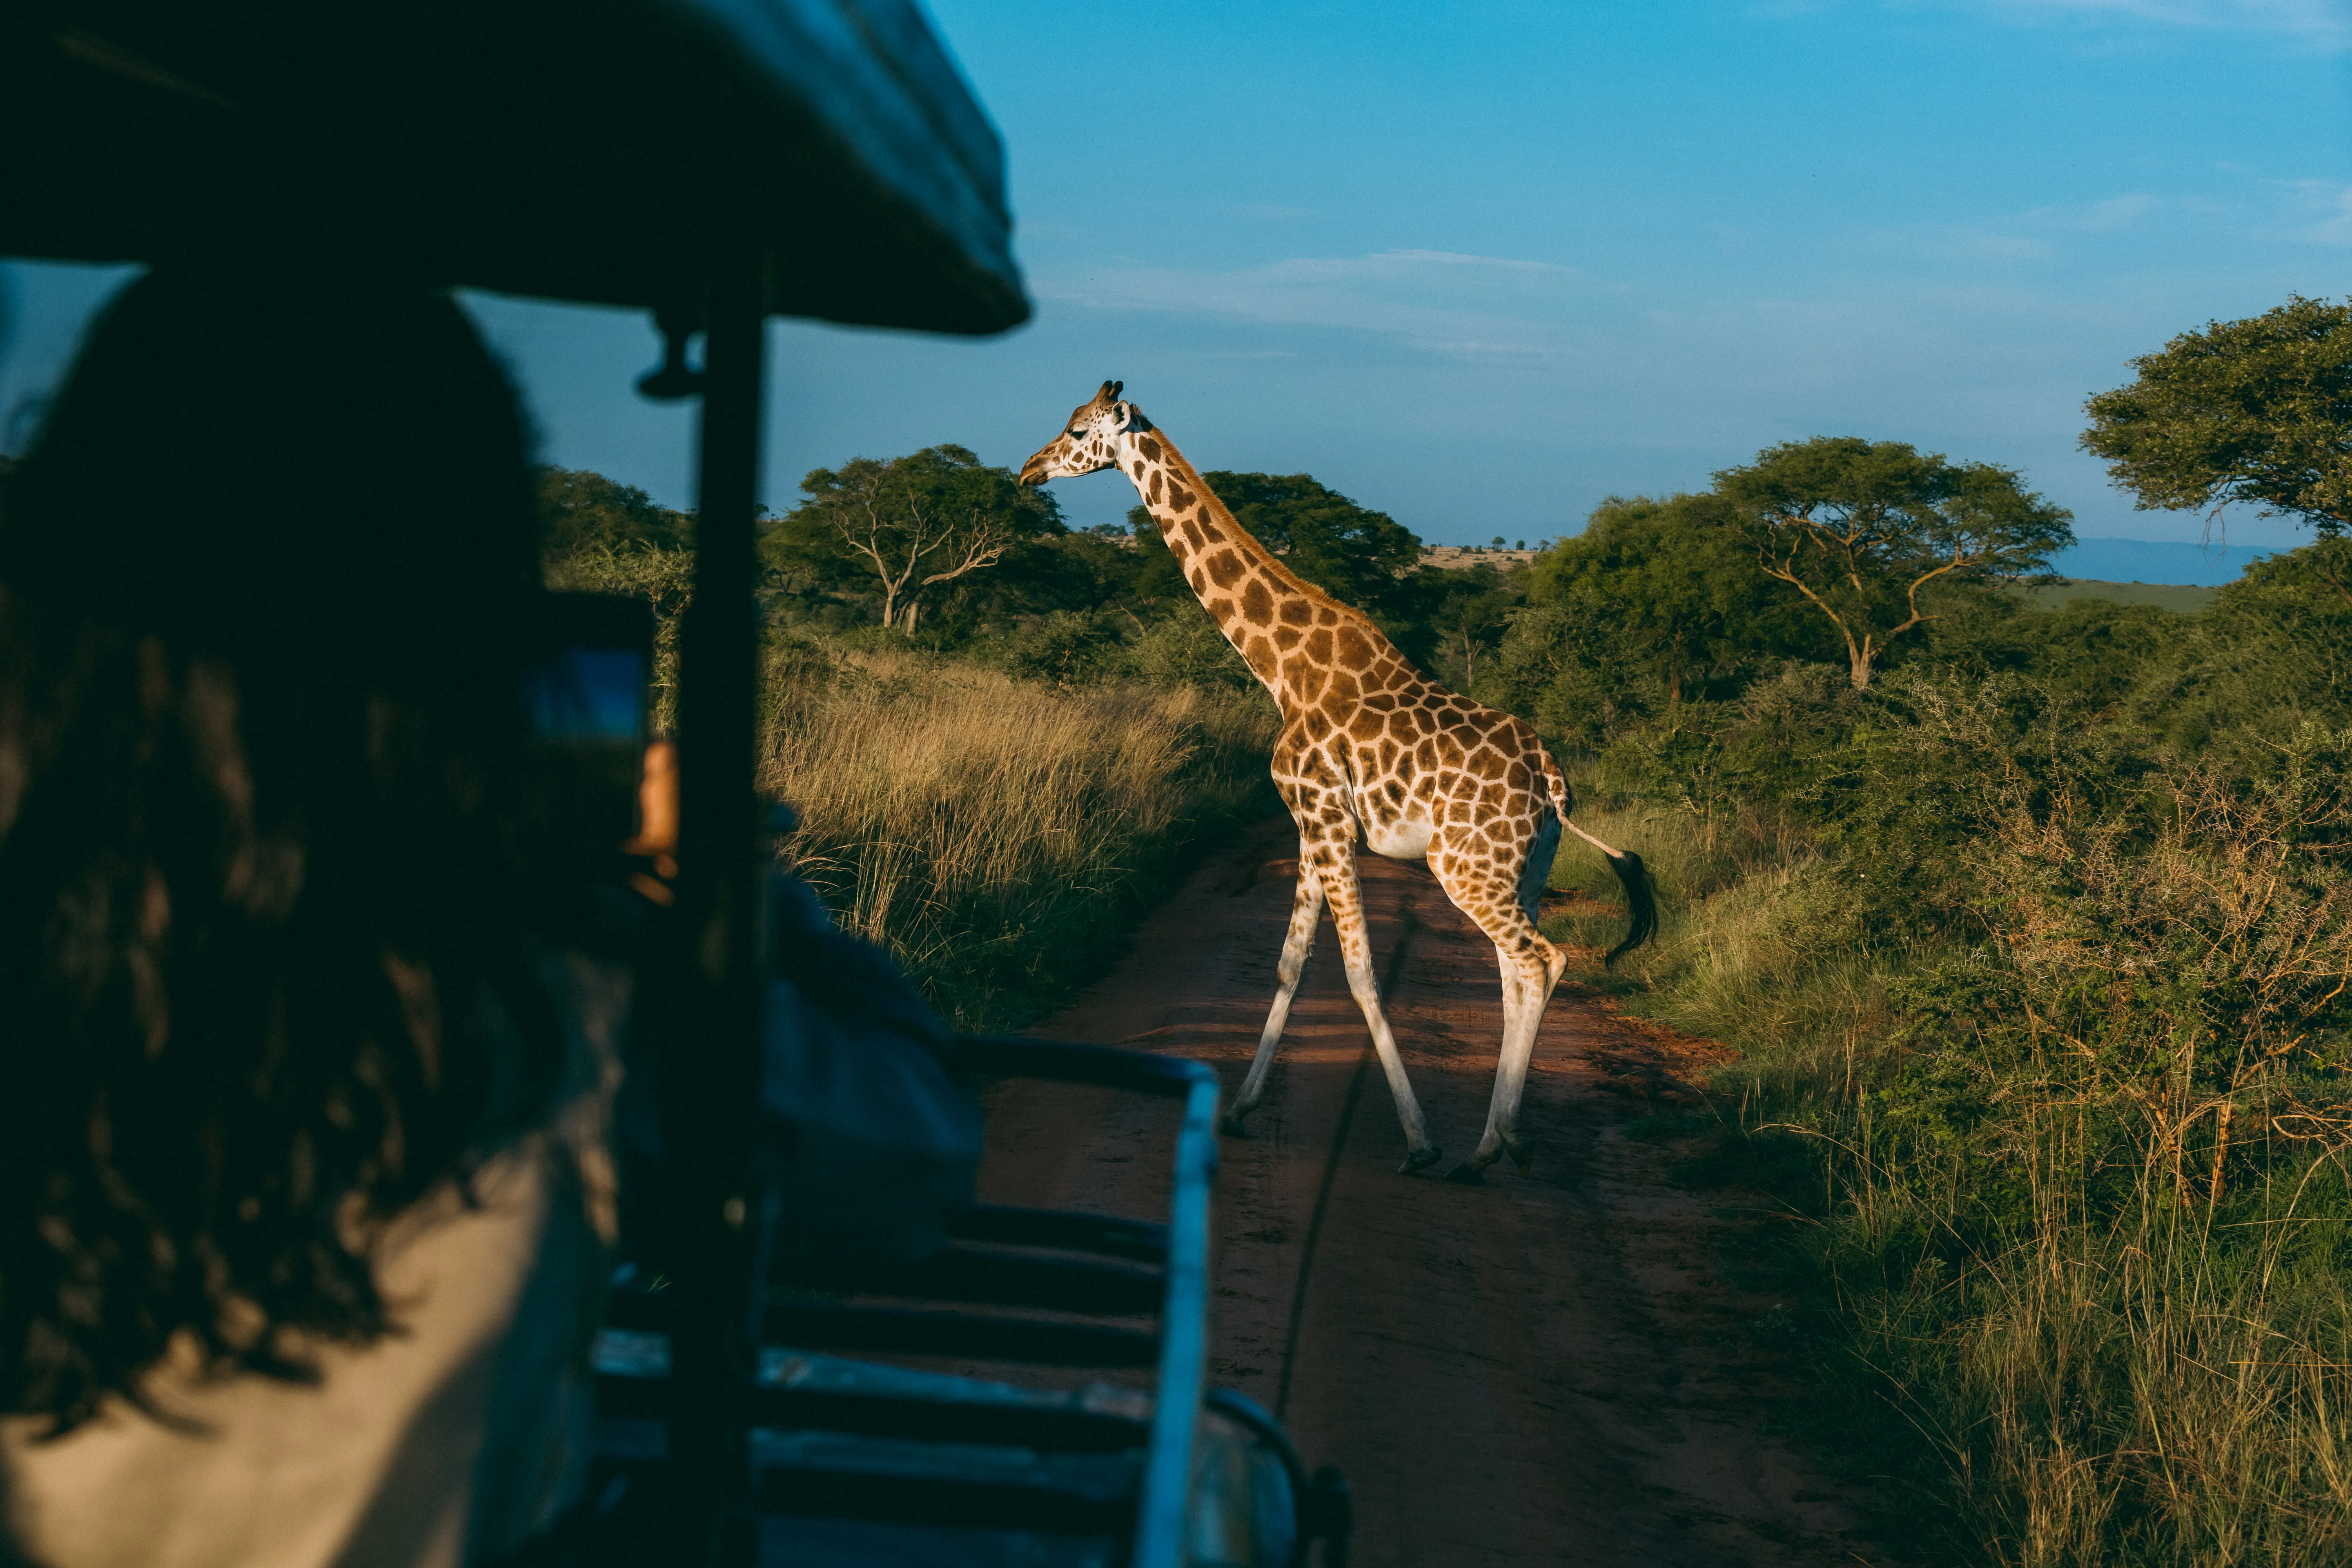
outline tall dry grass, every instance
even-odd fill
[[[1735,1047],[1697,1132],[1710,1163],[1776,1199],[1793,1278],[1808,1280],[1825,1349],[1824,1431],[1908,1489],[1898,1512],[1912,1550],[2016,1568],[2104,1563],[2302,1568],[2352,1563],[2352,1121],[2337,1003],[2352,966],[2341,872],[2345,803],[2334,786],[2231,794],[2193,773],[2157,786],[2154,832],[2129,843],[2115,824],[2069,821],[2064,803],[1999,819],[1976,858],[1986,942],[1979,948],[1890,938],[1856,918],[1844,868],[1769,814],[1643,808],[1579,810],[1584,826],[1649,858],[1664,893],[1661,940],[1621,965],[1622,1005]],[[1609,896],[1604,872],[1564,854],[1554,881]],[[1596,946],[1612,923],[1598,915],[1559,922],[1554,933]]]
[[[2231,1203],[2182,1202],[2166,1159],[2147,1157],[2119,1202],[2084,1203],[2080,1169],[2092,1143],[2078,1121],[2037,1111],[2024,1143],[2032,1159],[2029,1206],[2021,1223],[1976,1224],[1967,1171],[1853,1182],[1841,1211],[1825,1215],[1815,1241],[1847,1290],[1863,1355],[1879,1374],[1879,1396],[1922,1434],[1941,1462],[1956,1533],[1975,1560],[2032,1568],[2101,1563],[2310,1565],[2352,1562],[2352,1315],[2345,1268],[2347,1191],[2334,1164],[2293,1160]],[[1920,1252],[1924,1236],[1931,1261],[1888,1273],[1887,1262]]]
[[[1907,969],[1911,955],[1901,944],[1851,928],[1832,874],[1797,827],[1773,812],[1750,806],[1718,811],[1585,802],[1576,808],[1577,824],[1605,841],[1640,853],[1657,888],[1662,918],[1655,941],[1621,961],[1614,977],[1591,973],[1585,978],[1619,993],[1627,1005],[1687,1033],[1742,1047],[1740,1071],[1759,1074],[1782,1092],[1801,1094],[1828,1066],[1844,1067],[1860,1041],[1885,1024],[1888,975]],[[1570,837],[1554,865],[1551,886],[1583,891],[1603,907],[1547,921],[1547,933],[1583,948],[1606,949],[1622,933],[1621,892],[1604,862]]]
[[[1057,687],[906,651],[802,644],[784,651],[772,670],[764,786],[792,805],[801,820],[785,850],[844,925],[889,947],[950,1019],[961,1027],[1012,1026],[1104,967],[1144,904],[1194,863],[1203,838],[1247,815],[1276,808],[1265,773],[1275,714],[1256,693],[1134,683]]]

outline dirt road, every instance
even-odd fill
[[[1730,1289],[1715,1265],[1706,1204],[1667,1180],[1668,1152],[1622,1131],[1650,1106],[1690,1096],[1691,1050],[1636,1031],[1570,986],[1552,1001],[1530,1076],[1522,1125],[1541,1142],[1531,1178],[1499,1163],[1476,1189],[1395,1173],[1403,1141],[1360,1017],[1347,994],[1328,919],[1265,1100],[1244,1139],[1225,1139],[1218,1192],[1214,1377],[1278,1411],[1309,1464],[1339,1463],[1356,1491],[1358,1564],[1813,1564],[1875,1562],[1843,1495],[1765,1431],[1786,1374],[1759,1340],[1774,1303]],[[1039,1032],[1173,1051],[1217,1064],[1231,1098],[1262,1026],[1289,904],[1295,841],[1278,820],[1244,836],[1150,921],[1120,969]],[[1493,948],[1446,901],[1425,870],[1365,856],[1361,867],[1390,1016],[1437,1141],[1456,1156],[1471,1150],[1482,1126],[1502,1018]],[[1154,1108],[1092,1091],[1020,1085],[992,1104],[985,1197],[1139,1213],[1164,1193],[1165,1117]]]

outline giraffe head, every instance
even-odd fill
[[[1133,405],[1118,400],[1123,383],[1106,381],[1093,399],[1075,409],[1058,436],[1027,460],[1019,478],[1022,485],[1037,486],[1055,479],[1078,477],[1119,465],[1118,440],[1125,433],[1151,427]]]

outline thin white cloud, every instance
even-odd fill
[[[2199,204],[2170,202],[2145,193],[2132,193],[2083,204],[2052,205],[1973,222],[1934,224],[1885,231],[1878,237],[1885,247],[1931,259],[1986,262],[2021,262],[2044,259],[2057,254],[2063,237],[2113,235],[2133,230],[2168,212],[2190,210]]]
[[[1423,249],[1400,249],[1377,254],[1371,260],[1497,268],[1507,270],[1579,276],[1577,269],[1558,264],[1527,259],[1493,258],[1462,253]]]
[[[2352,48],[2352,8],[2343,0],[1748,0],[1744,14],[1768,20],[1809,18],[1860,5],[1900,11],[1957,11],[2011,25],[2042,28],[2069,27],[2109,33],[2136,30],[2144,33],[2231,33],[2280,38],[2332,52]]]
[[[2352,43],[2352,20],[2341,0],[1961,0],[1968,9],[2023,21],[2109,22],[2156,26],[2284,36],[2337,49]]]
[[[1528,358],[1557,354],[1567,348],[1565,300],[1619,291],[1559,263],[1427,249],[1400,249],[1351,258],[1292,258],[1251,268],[1217,271],[1127,263],[1090,267],[1032,279],[1039,299],[1096,310],[1194,314],[1276,324],[1354,331],[1391,338],[1423,352],[1457,359]]]
[[[2331,30],[2342,25],[2341,6],[2333,0],[1997,0],[1998,4],[2020,10],[2110,14],[2169,25],[2299,32]]]
[[[2352,184],[2317,179],[2243,181],[2231,201],[2199,195],[2165,195],[2134,192],[2085,203],[2054,204],[1971,221],[1916,225],[1880,230],[1869,237],[1878,250],[1933,261],[2020,263],[2058,259],[2071,252],[2121,241],[2138,250],[2184,240],[2192,233],[2259,237],[2267,243],[2352,245]]]
[[[2303,223],[2296,236],[2311,242],[2335,246],[2352,245],[2352,185],[2320,180],[2281,182]]]
[[[2036,260],[2050,257],[2053,248],[2047,240],[1984,226],[1953,224],[1901,231],[1888,237],[1894,248],[1907,249],[1930,259],[2006,262]]]
[[[2055,216],[2058,226],[2086,233],[2117,232],[2136,226],[2140,220],[2158,212],[2165,205],[2157,197],[2144,194],[2131,194],[2092,203],[2088,206],[2071,213],[2062,212]]]

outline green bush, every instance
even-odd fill
[[[1149,680],[1169,686],[1196,685],[1235,690],[1257,689],[1254,671],[1206,616],[1180,605],[1174,612],[1151,624],[1136,641],[1133,657],[1139,672]]]
[[[1055,610],[1013,630],[994,645],[1001,666],[1014,673],[1065,687],[1134,673],[1138,663],[1116,616],[1105,611]]]
[[[1668,911],[1659,943],[1620,964],[1624,1005],[1735,1047],[1713,1086],[1717,1116],[1694,1122],[1706,1169],[1772,1192],[1799,1226],[1780,1251],[1822,1331],[1824,1427],[1907,1479],[1914,1510],[1967,1559],[2000,1564],[2337,1563],[2352,1549],[2352,729],[2311,717],[2341,713],[2315,632],[2336,611],[2286,573],[2294,610],[2258,619],[2272,587],[2256,579],[2172,639],[2138,639],[2137,616],[2078,616],[2076,626],[2116,632],[2009,662],[1913,660],[1863,692],[1839,689],[1839,671],[1788,665],[1727,702],[1684,705],[1614,732],[1584,767],[1598,832],[1650,858]],[[2253,649],[2268,661],[2270,705],[2203,738],[2147,720],[2168,691],[2252,681]],[[1555,879],[1606,894],[1598,867],[1564,855]],[[1591,942],[1609,922],[1590,919],[1553,930]]]

